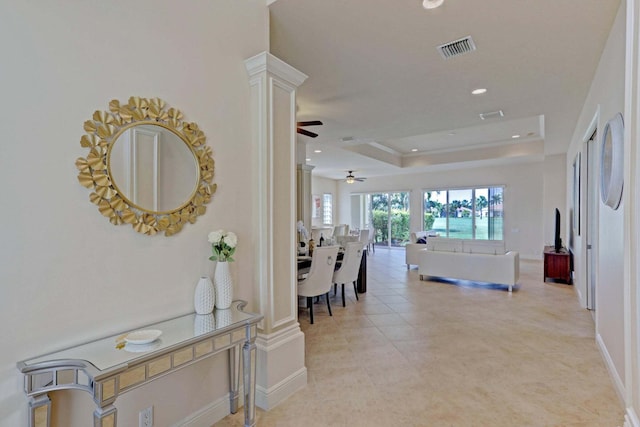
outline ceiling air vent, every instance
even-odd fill
[[[470,35],[461,39],[438,46],[438,50],[445,60],[446,59],[461,55],[465,53],[471,52],[476,50],[476,47]]]
[[[501,118],[505,116],[502,110],[501,110],[496,111],[483,113],[478,114],[482,120],[497,118]]]

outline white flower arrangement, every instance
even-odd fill
[[[308,232],[305,227],[303,221],[299,220],[297,223],[297,230],[303,240],[308,240],[309,237]]]
[[[212,261],[230,262],[234,260],[232,256],[234,253],[238,242],[236,234],[232,232],[223,230],[222,229],[209,233],[208,240],[212,246],[212,251],[213,255],[208,258]]]

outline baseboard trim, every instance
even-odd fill
[[[612,359],[600,334],[596,334],[596,342],[599,348],[605,362],[605,364],[614,383],[614,387],[622,403],[625,404],[625,398],[626,390],[624,384],[619,375],[616,369]]]
[[[210,427],[230,414],[230,395],[226,393],[226,395],[214,401],[171,426],[172,427]],[[239,407],[238,411],[243,411],[244,399],[244,394],[243,387],[240,385],[239,392]]]
[[[305,366],[288,377],[273,386],[266,389],[256,385],[256,405],[261,408],[268,410],[272,409],[287,398],[307,385],[307,370]]]

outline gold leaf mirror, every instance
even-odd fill
[[[87,132],[80,140],[81,146],[89,149],[88,157],[76,159],[76,165],[79,170],[78,180],[83,186],[93,190],[89,198],[114,225],[131,224],[136,231],[150,236],[163,231],[167,237],[180,231],[186,222],[194,223],[198,215],[203,215],[217,187],[213,183],[214,163],[211,149],[205,145],[206,137],[196,124],[183,121],[183,113],[173,108],[166,108],[165,102],[157,98],[150,99],[131,97],[126,105],[114,99],[109,104],[109,111],[96,111],[90,120],[85,121],[83,129]]]

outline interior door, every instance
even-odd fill
[[[585,221],[587,225],[586,230],[586,268],[585,275],[587,282],[587,291],[586,300],[588,310],[596,311],[596,273],[595,269],[596,261],[596,251],[598,226],[597,215],[597,188],[596,165],[597,153],[596,130],[586,144],[586,149],[587,161],[585,162],[586,170],[586,216]]]

